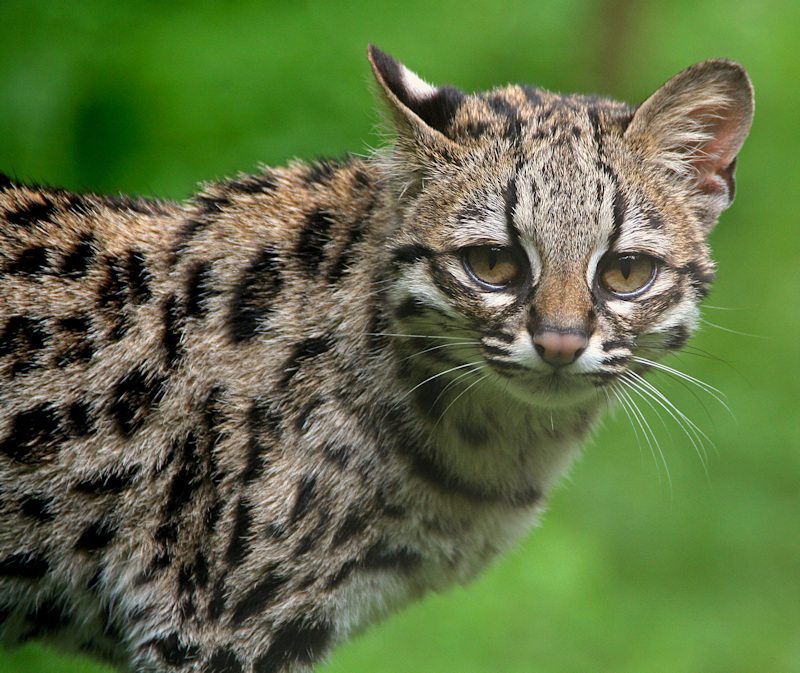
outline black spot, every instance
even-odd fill
[[[79,278],[85,275],[95,255],[94,244],[94,238],[92,234],[84,234],[76,245],[66,254],[62,260],[59,272],[60,275],[74,279]]]
[[[683,347],[690,337],[690,333],[687,327],[683,325],[678,325],[670,328],[668,331],[668,337],[663,347],[670,350],[677,350]]]
[[[380,489],[377,494],[377,504],[379,509],[386,515],[391,518],[400,518],[405,516],[407,512],[406,508],[399,504],[389,501],[386,494]]]
[[[191,644],[185,644],[180,641],[178,634],[173,632],[165,637],[151,640],[148,644],[154,647],[163,661],[168,665],[177,667],[185,665],[197,657],[199,650],[198,646]]]
[[[267,318],[273,310],[273,302],[279,293],[283,283],[280,273],[280,258],[278,252],[268,245],[249,266],[242,276],[233,292],[231,312],[229,319],[229,326],[232,339],[237,342],[255,338],[261,322]]]
[[[421,301],[413,297],[406,297],[396,308],[394,312],[395,316],[398,320],[404,320],[412,318],[417,318],[423,315],[429,308]]]
[[[19,413],[14,417],[10,432],[0,445],[0,453],[4,453],[17,462],[28,464],[34,464],[51,458],[57,449],[60,442],[64,439],[65,435],[61,420],[55,406],[45,403]]]
[[[97,551],[104,548],[110,544],[114,537],[117,531],[115,526],[109,521],[101,518],[95,521],[83,530],[75,545],[75,550],[90,552]]]
[[[8,222],[15,225],[26,226],[31,226],[39,222],[46,221],[50,221],[51,216],[56,212],[56,207],[47,197],[41,196],[42,201],[37,201],[21,206],[15,210],[6,212],[5,216]]]
[[[31,275],[45,273],[48,267],[48,248],[41,246],[33,246],[23,251],[9,267],[8,270],[11,273],[27,274]]]
[[[213,278],[212,273],[211,263],[207,261],[201,261],[196,263],[189,269],[188,278],[186,285],[186,311],[188,316],[194,316],[199,317],[205,314],[208,307],[207,301],[215,292],[212,282]]]
[[[6,322],[3,332],[0,336],[0,357],[14,355],[15,359],[10,368],[11,377],[26,373],[41,366],[40,357],[48,339],[48,333],[43,320],[29,316],[13,315]]]
[[[284,367],[284,375],[281,381],[281,385],[285,386],[295,375],[300,369],[303,364],[323,354],[331,349],[334,345],[334,341],[332,335],[321,335],[323,336],[312,337],[296,344]]]
[[[105,471],[86,477],[78,482],[75,486],[75,491],[86,494],[98,496],[109,494],[117,494],[132,486],[139,471],[139,467],[135,465],[117,471],[111,470]]]
[[[41,522],[47,522],[53,520],[54,516],[52,509],[54,499],[51,497],[43,495],[30,494],[23,497],[20,503],[20,511],[25,515],[34,518]]]
[[[202,673],[242,673],[243,670],[242,665],[232,650],[228,648],[219,648],[213,654],[208,661]]]
[[[43,556],[36,554],[15,553],[1,560],[0,561],[0,577],[12,577],[24,579],[39,579],[43,577],[49,569],[49,564]]]
[[[364,226],[363,222],[351,225],[347,240],[339,251],[336,259],[329,269],[327,276],[328,283],[333,284],[338,283],[345,274],[349,270],[353,255],[355,246],[360,242],[363,236]]]
[[[20,639],[22,641],[40,638],[53,633],[69,625],[70,621],[68,616],[62,611],[61,607],[55,604],[51,601],[42,601],[26,617],[26,621],[31,624],[31,628],[27,630]]]
[[[236,511],[234,523],[234,527],[228,547],[226,551],[225,559],[228,564],[234,566],[239,565],[249,551],[248,539],[250,534],[252,522],[252,506],[240,499]]]
[[[320,539],[326,533],[328,520],[325,516],[321,516],[312,530],[301,537],[292,552],[294,557],[298,558],[306,554],[314,548]]]
[[[238,179],[228,181],[225,185],[233,191],[245,193],[264,193],[272,191],[278,186],[277,180],[273,174],[268,171],[266,171],[258,175],[251,175]]]
[[[127,280],[132,301],[137,304],[142,304],[149,300],[151,296],[150,285],[150,275],[145,264],[144,256],[142,252],[135,250],[130,250],[126,259]]]
[[[213,223],[209,219],[201,217],[194,217],[186,220],[177,235],[177,241],[173,247],[173,252],[172,261],[173,263],[188,249],[190,241]]]
[[[273,635],[272,641],[267,651],[255,660],[253,669],[254,673],[277,673],[288,669],[294,663],[307,666],[321,659],[327,651],[331,638],[331,627],[325,622],[312,622],[302,618],[295,618],[279,626]]]
[[[316,478],[312,475],[306,474],[300,481],[298,485],[294,505],[290,517],[292,523],[295,523],[303,517],[307,512],[309,507],[315,496]]]
[[[115,384],[109,409],[117,425],[118,431],[125,436],[130,436],[140,428],[153,408],[163,398],[163,377],[152,375],[148,376],[144,369],[140,368],[126,374]]]
[[[95,428],[90,416],[90,406],[88,402],[76,401],[71,403],[67,409],[67,422],[69,435],[77,438],[89,436],[95,432]]]
[[[1,172],[0,173],[0,191],[5,190],[14,186],[14,181],[7,175]]]
[[[332,543],[334,547],[339,547],[355,536],[360,535],[366,529],[367,521],[361,513],[351,511],[347,515],[334,534]]]
[[[324,256],[325,247],[331,238],[330,230],[335,221],[332,215],[326,211],[320,210],[314,210],[307,216],[305,225],[299,237],[296,253],[303,262],[310,276],[315,276]]]
[[[91,327],[91,319],[83,314],[65,318],[58,321],[58,327],[62,334],[60,341],[62,345],[58,352],[56,362],[59,367],[65,367],[78,361],[89,362],[93,355],[93,346],[89,334]]]
[[[251,616],[262,613],[275,598],[280,589],[286,584],[287,578],[277,573],[274,566],[266,570],[264,577],[237,602],[233,610],[231,618],[232,623],[236,625],[240,624]]]

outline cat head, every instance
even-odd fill
[[[723,60],[705,61],[680,72],[636,108],[602,98],[559,95],[535,88],[513,85],[483,93],[467,94],[454,88],[432,86],[380,50],[370,46],[370,60],[397,134],[393,145],[377,157],[395,200],[397,219],[389,241],[395,278],[391,298],[398,332],[473,344],[439,349],[443,366],[471,358],[514,394],[548,407],[573,404],[645,364],[636,358],[653,359],[683,346],[698,324],[700,302],[707,293],[715,271],[706,239],[721,213],[733,200],[735,160],[752,123],[753,97],[750,81],[742,66]]]

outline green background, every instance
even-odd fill
[[[652,4],[628,1],[428,2],[410,0],[390,6],[369,2],[45,2],[0,0],[0,169],[20,178],[74,188],[184,198],[201,181],[296,157],[366,151],[379,143],[365,47],[373,40],[431,81],[478,89],[516,80],[559,90],[595,91],[637,103],[679,69],[704,58],[726,56],[746,65],[757,88],[755,125],[739,160],[737,201],[712,236],[720,276],[703,315],[711,322],[692,342],[700,350],[675,358],[671,363],[725,391],[734,419],[710,397],[657,377],[653,379],[713,440],[707,473],[688,439],[668,417],[663,424],[643,405],[665,452],[671,480],[643,441],[640,447],[624,413],[607,419],[566,483],[557,491],[541,528],[471,586],[426,599],[337,650],[323,671],[330,673],[540,672],[545,673],[799,673],[800,669],[800,408],[798,178],[800,147],[800,2],[680,1]],[[0,655],[1,673],[97,672],[105,669],[33,645]]]

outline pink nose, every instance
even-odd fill
[[[549,330],[535,333],[533,339],[534,347],[539,356],[549,364],[556,367],[564,366],[573,362],[581,355],[588,345],[588,338],[585,334],[577,332],[563,332]]]

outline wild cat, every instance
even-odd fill
[[[725,60],[704,61],[676,75],[639,106],[515,85],[475,94],[429,84],[373,46],[370,61],[397,138],[374,156],[273,168],[208,185],[187,203],[99,196],[25,185],[3,177],[0,187],[0,628],[5,645],[42,637],[140,671],[255,673],[308,671],[340,641],[413,598],[470,579],[532,527],[551,488],[614,395],[625,385],[650,390],[642,375],[654,361],[684,345],[698,323],[698,307],[714,276],[706,237],[734,196],[734,163],[753,119],[752,87],[743,68]]]

